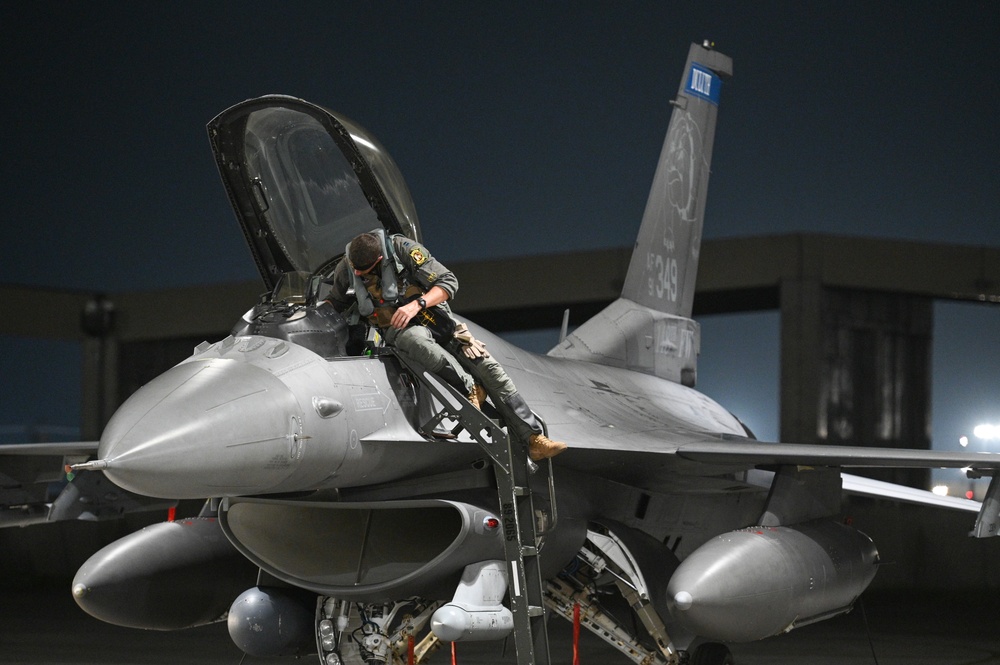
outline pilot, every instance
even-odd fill
[[[544,435],[542,427],[502,367],[468,331],[466,327],[453,319],[447,301],[454,297],[459,287],[455,274],[438,261],[420,244],[402,235],[387,236],[382,228],[356,236],[347,247],[345,257],[334,270],[328,299],[340,313],[356,304],[358,313],[379,330],[386,342],[410,363],[433,373],[467,396],[477,408],[488,394],[511,432],[528,444],[531,458],[537,461],[555,456],[566,448],[566,443],[553,441]],[[354,298],[348,294],[353,285]]]

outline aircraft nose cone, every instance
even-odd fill
[[[107,462],[106,475],[120,487],[149,496],[181,499],[266,492],[290,475],[301,456],[301,411],[293,393],[280,379],[260,367],[241,361],[217,358],[179,364],[140,389],[121,406],[104,431],[99,448],[100,458]]]

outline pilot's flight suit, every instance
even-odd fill
[[[388,324],[397,305],[382,299],[382,281],[394,267],[390,265],[357,278],[346,258],[334,270],[329,298],[338,311],[344,311],[356,303],[347,293],[355,279],[362,279],[364,294],[356,287],[357,304],[361,306],[366,298],[371,302],[369,323],[378,328],[387,342],[409,361],[437,375],[458,389],[470,394],[473,390],[473,379],[483,386],[512,433],[523,441],[532,443],[532,456],[537,459],[535,441],[540,438],[548,444],[541,426],[498,361],[488,355],[473,360],[465,356],[454,339],[443,339],[441,345],[435,341],[429,329],[422,325],[411,325],[401,331]],[[388,237],[399,271],[396,275],[399,304],[404,303],[408,290],[415,286],[423,293],[434,286],[442,287],[452,299],[458,291],[458,280],[452,272],[436,259],[419,243],[400,235]],[[435,307],[450,317],[450,309],[446,302]],[[558,450],[542,456],[548,457],[566,447],[557,443]]]

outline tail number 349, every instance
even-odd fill
[[[675,258],[649,253],[647,257],[647,268],[649,272],[649,294],[654,295],[659,299],[667,298],[671,301],[676,301],[678,293],[678,264]]]

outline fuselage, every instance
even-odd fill
[[[144,495],[175,498],[252,495],[356,487],[467,467],[483,454],[474,444],[437,441],[419,432],[418,401],[429,398],[392,355],[324,357],[292,341],[247,334],[199,347],[192,356],[137,391],[116,413],[103,435],[99,455],[108,465],[106,472],[119,485]],[[671,451],[688,438],[712,435],[745,436],[740,422],[712,400],[692,389],[636,372],[531,354],[473,327],[508,372],[528,403],[545,422],[551,435],[571,444],[564,458],[569,467],[585,472],[594,455]]]

